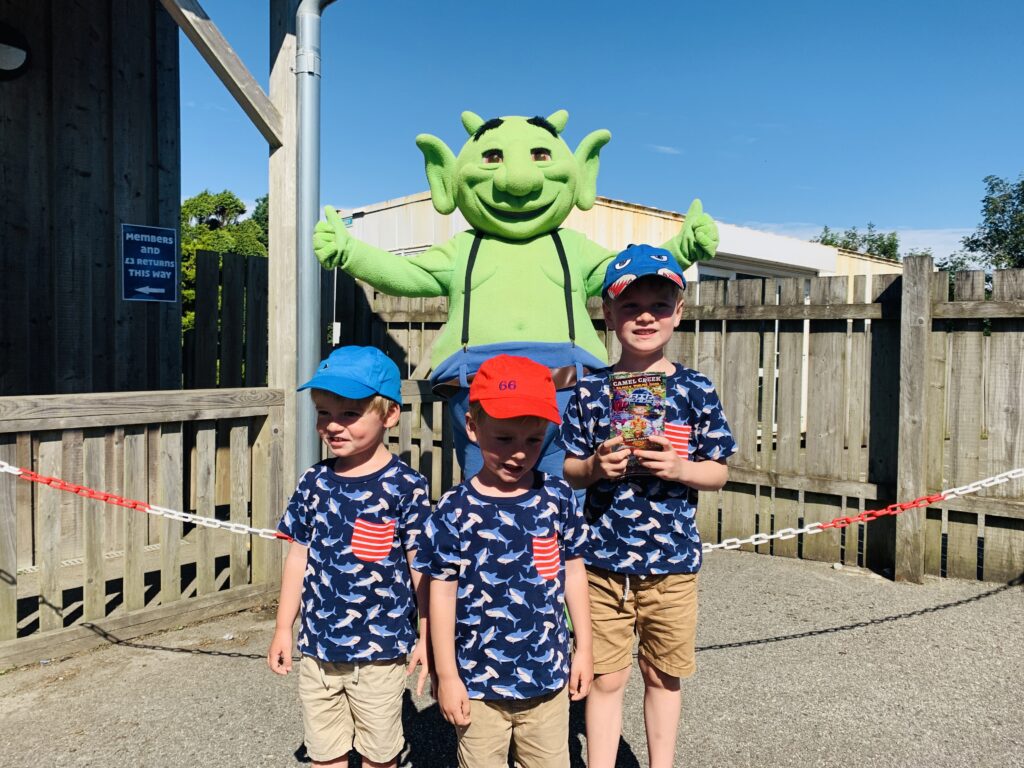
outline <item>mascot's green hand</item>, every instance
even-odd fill
[[[712,218],[703,211],[702,201],[698,198],[693,200],[687,212],[682,233],[680,247],[681,253],[691,264],[698,260],[708,260],[713,258],[719,244],[719,234],[717,226]]]
[[[314,252],[318,260],[325,269],[333,269],[341,265],[346,248],[351,238],[341,217],[333,207],[327,205],[324,209],[325,221],[320,221],[316,224],[313,235],[313,244]]]

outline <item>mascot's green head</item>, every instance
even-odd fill
[[[462,113],[462,123],[470,137],[456,158],[443,141],[428,134],[420,134],[415,141],[423,153],[434,207],[442,214],[449,214],[457,207],[473,227],[481,232],[512,240],[524,240],[546,233],[562,224],[575,205],[582,210],[590,209],[595,201],[600,149],[612,138],[607,130],[599,130],[587,135],[573,154],[561,136],[568,119],[568,112],[561,110],[546,118],[513,116],[485,120],[470,112]]]

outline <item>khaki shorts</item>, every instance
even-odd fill
[[[518,768],[566,768],[569,764],[569,703],[567,686],[556,692],[526,700],[470,700],[470,726],[456,728],[458,737],[458,765],[462,768],[507,768],[510,743]]]
[[[404,661],[398,660],[354,664],[325,662],[305,655],[301,658],[299,670],[299,691],[307,752],[312,761],[327,762],[346,755],[354,748],[359,754],[376,762],[387,762],[399,754],[405,744],[401,718],[406,679]]]
[[[695,671],[695,634],[697,618],[697,574],[629,575],[626,597],[626,575],[587,567],[593,634],[594,674],[604,674],[621,670],[631,665],[634,636],[639,640],[638,654],[666,675],[689,678]]]

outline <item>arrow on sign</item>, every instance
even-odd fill
[[[166,293],[166,290],[162,288],[158,288],[150,286],[145,286],[135,289],[135,293],[153,294],[161,294]]]

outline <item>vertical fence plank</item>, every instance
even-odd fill
[[[35,534],[35,520],[34,483],[23,482],[17,484],[15,494],[18,537],[17,542],[17,560],[19,568],[36,565]],[[15,450],[17,467],[33,468],[33,440],[31,432],[17,435]]]
[[[248,506],[251,482],[251,458],[248,422],[244,420],[234,420],[230,425],[230,518],[232,522],[247,524],[250,520]],[[248,555],[249,537],[235,534],[231,536],[230,547],[230,584],[233,589],[249,583],[249,568]]]
[[[754,470],[758,451],[758,414],[761,325],[760,321],[735,320],[726,322],[723,337],[723,370],[721,383],[714,381],[720,389],[723,408],[739,449],[728,461],[733,467]],[[722,519],[721,534],[723,538],[744,538],[754,533],[757,510],[754,485],[729,482],[722,491]],[[761,306],[764,286],[762,280],[747,279],[728,283],[728,305],[736,307]],[[753,546],[743,545],[743,550],[752,551]]]
[[[245,307],[245,386],[250,387],[267,387],[268,343],[268,258],[250,257],[246,261],[247,273]]]
[[[899,455],[897,474],[897,496],[901,499],[913,499],[927,492],[927,415],[929,343],[931,334],[931,301],[932,259],[927,256],[913,256],[904,261],[901,316],[900,359]],[[926,516],[923,509],[906,511],[897,517],[895,579],[921,583],[924,571],[924,533]]]
[[[84,548],[82,515],[83,498],[75,494],[63,493],[59,495],[61,508],[60,556],[63,561],[82,557]],[[81,484],[82,478],[82,458],[83,434],[81,430],[64,430],[61,437],[62,446],[61,473],[60,477],[73,483]]]
[[[897,275],[874,275],[871,284],[871,299],[881,308],[882,318],[869,321],[869,358],[870,362],[868,416],[865,427],[868,449],[867,464],[868,482],[884,487],[895,487],[899,423],[899,373],[900,303],[903,279]],[[895,555],[895,520],[887,517],[874,521],[865,530],[865,566],[891,574]],[[872,502],[872,506],[883,507],[895,499],[881,498]]]
[[[191,362],[193,373],[189,378],[195,388],[213,388],[217,386],[218,330],[218,300],[220,277],[220,258],[218,254],[206,251],[197,251],[195,269],[195,325],[193,330],[195,357]]]
[[[993,417],[989,419],[989,475],[1024,466],[1024,318],[998,319],[992,322],[990,339],[989,412]],[[986,579],[1006,581],[1020,576],[1024,559],[1024,521],[986,516],[983,571]],[[1000,270],[993,274],[993,300],[1009,302],[1024,301],[1024,270]],[[1020,481],[1013,485],[1006,484],[989,489],[986,495],[996,498],[1020,497]]]
[[[777,432],[775,455],[773,460],[776,471],[782,474],[799,475],[803,473],[803,435],[802,416],[805,373],[804,356],[805,320],[779,320],[778,325],[778,371],[776,416]],[[801,495],[799,491],[783,488],[775,488],[773,494],[774,531],[799,527],[801,508]],[[804,305],[805,283],[804,278],[787,278],[779,281],[779,307],[795,307]],[[796,557],[798,553],[798,540],[794,539],[774,541],[771,552],[778,556]]]
[[[58,629],[63,626],[63,601],[60,578],[61,494],[55,490],[41,487],[37,497],[37,517],[36,536],[39,570],[39,625],[42,632]],[[62,440],[59,432],[45,432],[38,435],[38,472],[44,476],[60,477],[62,473]]]
[[[259,423],[253,448],[252,479],[252,523],[254,527],[272,529],[276,527],[283,510],[281,474],[282,470],[282,436],[280,409],[273,409],[269,415]],[[281,543],[261,538],[254,538],[252,544],[252,582],[273,585],[279,582],[281,570]]]
[[[222,257],[222,282],[221,301],[219,387],[241,387],[243,380],[243,344],[244,334],[243,325],[245,294],[244,278],[246,271],[246,257],[236,254],[224,253]]]
[[[142,609],[145,604],[144,561],[148,522],[144,513],[128,510],[124,516],[124,568],[123,585],[125,610],[132,611]],[[124,496],[129,499],[148,500],[148,440],[146,428],[133,426],[124,428],[123,457],[123,480]]]
[[[215,495],[216,459],[216,422],[206,421],[196,424],[196,455],[194,479],[196,498],[196,515],[213,519],[216,515]],[[217,532],[212,529],[201,527],[195,531],[197,546],[196,567],[197,587],[197,594],[206,595],[215,591],[214,548]]]
[[[183,436],[182,423],[161,424],[159,439],[160,445],[158,458],[159,496],[159,505],[179,512],[184,508],[183,489]],[[161,538],[160,560],[161,579],[160,602],[165,605],[181,599],[181,552],[182,522],[165,517],[161,522]]]
[[[89,500],[83,502],[84,562],[84,603],[83,616],[87,621],[103,618],[106,612],[106,573],[104,551],[104,535],[107,528],[107,514],[113,507],[98,500]],[[106,461],[108,450],[107,434],[100,430],[92,430],[84,434],[83,455],[83,484],[94,489],[106,489]]]
[[[944,488],[943,477],[945,436],[946,432],[946,392],[947,352],[948,342],[945,322],[935,322],[930,324],[927,368],[921,373],[927,377],[927,404],[925,440],[927,446],[925,476],[925,486],[930,493]],[[930,509],[925,511],[922,534],[925,551],[923,565],[924,572],[928,572],[928,552],[941,551],[941,510]],[[938,272],[931,275],[931,299],[933,307],[947,302],[949,285],[947,273]]]
[[[806,452],[806,470],[809,476],[829,477],[842,467],[845,430],[847,367],[847,320],[812,320],[809,325],[808,356]],[[839,562],[841,538],[839,530],[834,529],[805,538],[802,551],[805,558],[828,562]],[[847,296],[847,278],[843,277],[812,278],[810,285],[810,305],[846,304]],[[830,519],[842,505],[841,498],[833,495],[807,492],[804,501],[804,515],[808,522]]]
[[[723,321],[699,321],[697,333],[697,369],[710,378],[717,388],[722,380]],[[722,492],[704,492],[699,493],[695,519],[701,538],[706,541],[717,542],[720,536],[719,512]],[[725,300],[725,285],[723,281],[711,281],[699,284],[700,300],[701,306],[722,306]]]
[[[14,475],[5,475],[0,480],[0,642],[15,639],[17,631],[17,597],[18,585],[17,581],[18,559],[17,549],[18,533],[18,518],[16,513],[17,493],[17,486],[23,484],[17,482]],[[0,460],[17,467],[17,447],[15,435],[0,435]]]

